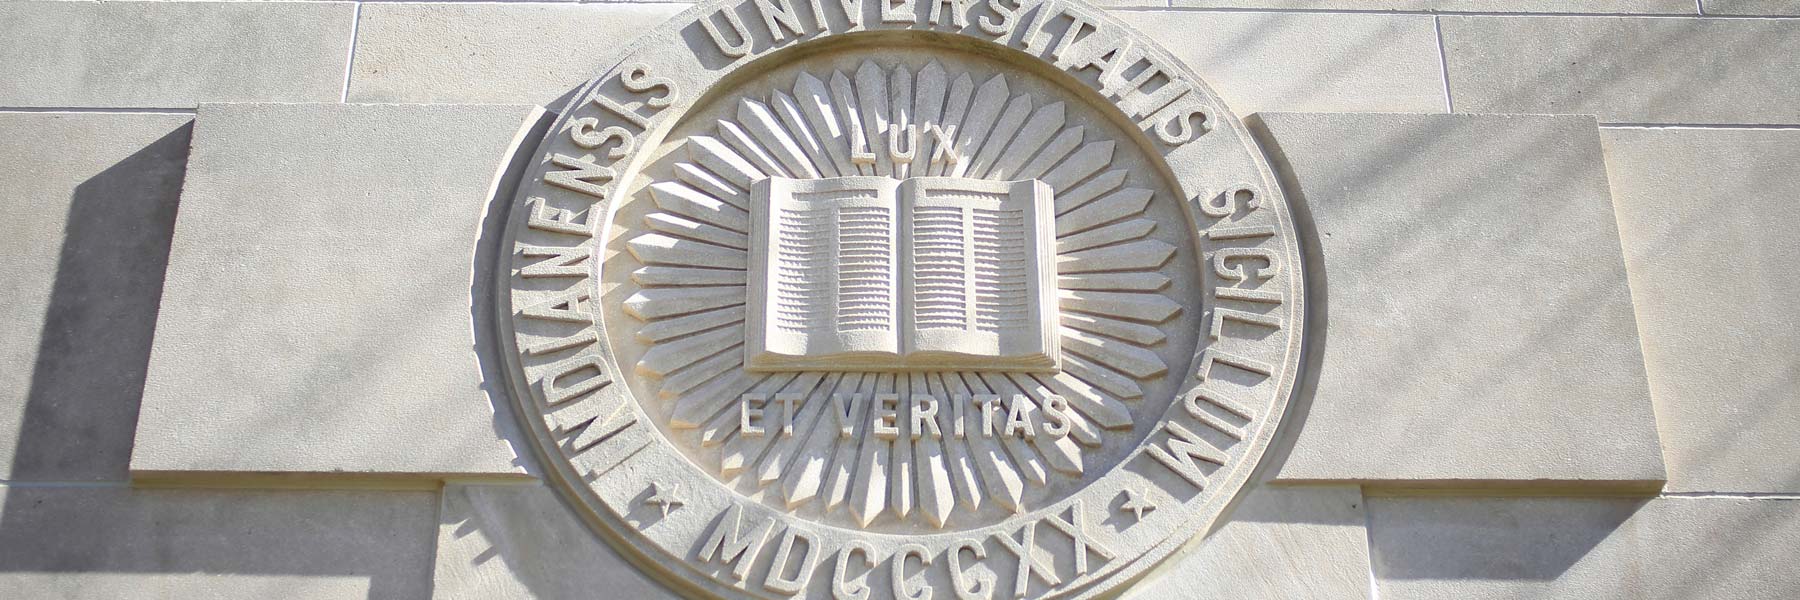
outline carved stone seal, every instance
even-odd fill
[[[1302,322],[1299,256],[1288,209],[1256,144],[1216,96],[1165,51],[1096,9],[1073,1],[721,0],[700,4],[636,41],[619,64],[581,90],[539,146],[508,221],[498,321],[516,403],[556,482],[602,536],[681,590],[720,597],[961,598],[1093,596],[1131,579],[1207,528],[1246,481],[1281,418],[1295,378]]]

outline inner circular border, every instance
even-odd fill
[[[674,465],[658,454],[660,433],[632,425],[646,419],[624,385],[604,385],[624,378],[603,338],[538,354],[546,341],[579,339],[583,331],[598,333],[597,323],[556,325],[520,312],[597,285],[602,256],[591,256],[586,280],[525,276],[525,268],[544,264],[544,248],[597,248],[621,189],[630,189],[646,148],[654,148],[688,109],[728,90],[742,68],[786,52],[825,51],[823,41],[884,31],[933,33],[920,41],[954,44],[1016,63],[1031,59],[1038,70],[1053,71],[1090,102],[1100,95],[1042,55],[1023,52],[1030,29],[993,39],[975,24],[998,8],[1018,11],[1015,21],[1033,14],[1006,4],[973,3],[969,26],[937,25],[921,20],[895,24],[865,17],[860,27],[831,26],[786,40],[754,39],[743,57],[703,56],[692,48],[710,48],[701,23],[718,13],[752,6],[743,0],[715,0],[690,8],[629,45],[621,62],[581,89],[538,146],[509,215],[501,267],[508,273],[496,306],[509,383],[549,474],[596,531],[640,566],[683,588],[715,595],[759,594],[692,563],[700,540],[659,537],[632,514],[648,491],[598,484],[624,478],[668,481],[671,467],[714,481],[676,452]],[[1260,290],[1277,295],[1277,333],[1223,350],[1218,341],[1200,340],[1193,370],[1244,359],[1269,367],[1242,442],[1233,445],[1202,491],[1175,505],[1159,508],[1160,530],[1147,544],[1053,590],[1050,594],[1088,597],[1140,574],[1210,526],[1243,485],[1263,454],[1286,408],[1296,374],[1302,325],[1300,259],[1292,220],[1272,172],[1246,128],[1192,72],[1153,42],[1101,11],[1080,2],[1058,2],[1053,9],[1085,19],[1102,31],[1128,37],[1179,84],[1191,87],[1208,110],[1211,130],[1183,146],[1141,137],[1192,219],[1206,298],[1215,299],[1222,265],[1216,252],[1235,238],[1218,235],[1221,229],[1266,226],[1274,230],[1262,247],[1276,252],[1269,268],[1256,272]],[[1014,527],[1021,520],[1065,514],[1071,502],[1120,488],[1104,485],[1145,456],[1148,439],[1087,489],[999,524],[937,537],[969,537]],[[716,489],[691,490],[681,509],[718,516],[740,501],[741,515],[780,522],[781,515],[714,482]],[[631,151],[613,154],[576,145],[572,136],[623,126]],[[1219,153],[1236,154],[1252,175],[1218,188]],[[673,100],[664,106],[637,105],[636,119],[601,108],[621,95],[643,101],[659,96]],[[861,535],[885,548],[928,538],[938,550],[955,542],[927,536]],[[1237,185],[1250,189],[1257,199],[1240,207],[1232,200]],[[1177,398],[1191,397],[1206,382],[1197,375]],[[1173,402],[1161,422],[1181,417],[1183,402]],[[585,153],[595,156],[594,162],[570,164]],[[649,542],[662,556],[652,556],[640,542]],[[596,168],[612,171],[603,184]],[[1210,322],[1221,319],[1209,304]],[[593,291],[588,302],[606,301]]]

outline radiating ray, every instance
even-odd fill
[[[1092,229],[1057,239],[1056,248],[1057,253],[1068,253],[1138,239],[1145,237],[1155,229],[1156,222],[1149,219],[1133,219],[1106,226]]]
[[[887,88],[889,96],[888,115],[890,138],[900,137],[901,151],[912,151],[916,159],[918,143],[917,138],[909,135],[916,123],[914,115],[913,81],[911,73],[903,64],[896,67],[890,75]],[[891,172],[894,177],[903,179],[911,175],[911,160],[891,164]],[[895,160],[889,149],[896,143],[892,139],[880,150],[889,155],[890,161]]]
[[[919,71],[914,88],[914,105],[912,117],[919,128],[919,135],[917,149],[908,169],[910,174],[919,175],[928,175],[931,156],[935,148],[934,139],[927,125],[936,124],[942,128],[943,122],[944,106],[948,83],[945,69],[934,59]]]
[[[638,373],[659,377],[711,355],[714,350],[741,341],[744,337],[744,329],[740,326],[723,328],[652,346],[636,364]]]
[[[1117,399],[1067,373],[1059,373],[1052,375],[1033,375],[1034,379],[1043,384],[1070,402],[1071,406],[1102,427],[1108,429],[1130,428],[1133,424],[1133,419],[1129,408]]]
[[[1054,189],[1061,190],[1069,187],[1087,178],[1112,163],[1115,143],[1110,140],[1086,144],[1067,159],[1045,174],[1043,180]]]
[[[1107,367],[1096,364],[1081,357],[1072,355],[1064,355],[1063,360],[1065,372],[1109,394],[1125,399],[1137,399],[1143,397],[1143,391],[1136,381]]]
[[[1121,319],[1152,324],[1162,323],[1181,311],[1181,306],[1165,296],[1157,294],[1079,290],[1060,290],[1059,306],[1064,310],[1116,317]]]
[[[687,138],[686,142],[690,159],[738,188],[748,190],[754,182],[767,176],[717,138],[700,135],[695,135]]]
[[[1158,344],[1166,339],[1166,335],[1157,327],[1088,314],[1074,313],[1063,313],[1058,316],[1062,326],[1104,336],[1142,346],[1150,346]]]
[[[1136,378],[1142,379],[1166,373],[1169,368],[1157,354],[1140,346],[1111,342],[1089,333],[1070,328],[1060,328],[1063,350],[1089,359]]]
[[[846,156],[853,168],[855,173],[863,175],[877,175],[875,165],[871,163],[858,163],[855,155],[871,142],[867,138],[868,130],[864,123],[867,118],[860,109],[856,91],[850,79],[841,72],[834,72],[829,82],[833,106],[845,134]]]
[[[659,182],[650,186],[651,193],[657,207],[699,221],[712,224],[739,233],[749,232],[749,213],[743,210],[677,182]]]
[[[999,115],[986,140],[979,145],[974,157],[965,174],[969,177],[978,178],[985,178],[986,172],[1012,142],[1015,136],[1031,112],[1032,104],[1030,94],[1022,94],[1012,98]]]
[[[1113,271],[1151,270],[1159,268],[1172,257],[1176,249],[1168,243],[1151,239],[1057,255],[1057,273],[1062,274]]]
[[[995,75],[977,90],[957,134],[956,150],[962,159],[948,170],[947,174],[954,176],[964,176],[972,161],[979,144],[986,139],[1001,111],[1009,98],[1008,86],[1003,75]]]
[[[770,429],[769,434],[770,440],[768,450],[757,463],[757,483],[763,487],[779,479],[787,466],[801,450],[809,432],[821,428],[830,429],[825,421],[833,393],[843,393],[845,387],[854,388],[861,377],[847,376],[843,373],[831,373],[796,409],[798,413],[794,419],[791,432],[780,426]]]
[[[928,421],[919,421],[919,428],[913,428],[915,419],[909,416],[907,436],[913,439],[916,474],[917,502],[921,513],[933,527],[943,527],[955,502],[946,455],[943,445],[943,432],[941,426],[931,432],[925,429],[938,425],[934,414]],[[911,394],[929,395],[929,387],[923,373],[909,373]],[[931,395],[938,403],[938,411],[942,413],[947,407],[948,399],[940,395]]]
[[[1029,482],[1040,486],[1047,483],[1048,472],[1036,450],[1017,435],[1005,435],[1005,429],[997,423],[1005,423],[1005,419],[996,419],[997,425],[995,435],[1016,466]],[[1013,402],[1018,401],[1029,403],[1034,406],[1029,410],[1035,410],[1035,402],[1028,398],[1014,398],[1003,390],[994,389],[980,373],[964,373],[964,378],[976,393],[997,394],[1001,396],[1001,404],[1006,410],[999,411],[1003,414],[1009,412]]]
[[[1048,422],[1043,401],[1051,393],[1031,380],[1031,388],[1021,388],[1016,380],[999,373],[983,373],[982,377],[989,387],[1004,396],[1016,396],[1026,398],[1034,404],[1035,408],[1029,412],[1028,419],[1034,432],[1027,442],[1051,469],[1071,475],[1080,475],[1084,470],[1079,447],[1065,436],[1050,435],[1045,428]]]
[[[1036,155],[1046,142],[1062,130],[1065,120],[1065,105],[1060,101],[1039,108],[1026,119],[1019,131],[999,156],[993,159],[992,168],[980,172],[981,176],[992,179],[1011,179],[1029,159]]]
[[[1043,174],[1066,157],[1080,145],[1084,137],[1084,127],[1076,126],[1061,131],[1033,157],[1010,176],[1014,179],[1041,179]]]
[[[1085,231],[1122,219],[1142,214],[1147,207],[1152,195],[1151,190],[1140,188],[1125,188],[1094,201],[1060,216],[1056,220],[1056,232],[1059,237]]]
[[[965,438],[969,445],[975,464],[983,482],[987,485],[988,492],[997,504],[1016,513],[1023,513],[1025,509],[1022,499],[1024,487],[1024,479],[995,438],[978,430],[967,432]],[[943,373],[944,383],[953,395],[959,394],[971,396],[975,393],[962,373]],[[977,412],[982,409],[976,405]]]
[[[642,320],[650,320],[676,316],[706,310],[743,304],[746,300],[746,289],[742,286],[720,286],[716,287],[679,287],[642,289],[628,297],[622,305],[627,314]]]
[[[801,433],[805,438],[791,463],[782,473],[782,490],[787,508],[791,510],[808,502],[818,495],[833,453],[841,435],[838,423],[839,416],[831,413],[838,409],[832,396],[826,396],[819,415],[812,428]],[[841,394],[847,396],[856,393],[862,386],[865,378],[872,379],[872,375],[860,373],[850,373],[843,378],[833,395]],[[852,419],[860,415],[851,415]]]
[[[778,395],[793,394],[810,397],[822,386],[828,390],[842,374],[810,372],[801,375],[766,400],[762,406],[761,434],[755,435],[747,434],[742,428],[742,415],[736,424],[728,425],[727,429],[735,432],[724,444],[720,452],[722,477],[733,478],[738,472],[755,464],[774,441],[782,438],[789,417],[786,413],[786,405],[776,399]]]
[[[799,144],[786,130],[774,111],[767,105],[750,98],[742,98],[739,103],[737,116],[742,125],[769,154],[778,161],[789,176],[803,178],[819,178],[820,174]]]
[[[1069,290],[1122,291],[1131,292],[1156,292],[1167,288],[1171,281],[1169,277],[1153,271],[1140,271],[1136,272],[1105,272],[1058,275],[1058,288]]]
[[[792,177],[791,173],[779,163],[772,153],[755,140],[750,133],[737,123],[729,120],[722,120],[717,123],[718,138],[724,142],[759,171],[768,176]]]
[[[712,356],[681,369],[665,377],[658,392],[658,397],[666,400],[675,398],[701,384],[730,370],[741,368],[743,363],[743,345],[739,343],[727,347]]]
[[[851,419],[854,434],[848,438],[840,437],[827,472],[828,476],[825,487],[826,511],[831,510],[849,501],[852,486],[859,480],[857,458],[865,441],[873,436],[867,435],[867,425],[872,414],[873,401],[864,402]],[[873,373],[865,376],[857,391],[863,398],[870,399],[877,388],[879,377]]]
[[[888,505],[889,483],[889,471],[892,455],[892,443],[871,434],[863,436],[861,451],[857,458],[854,482],[850,491],[849,511],[859,525],[866,527],[876,519]],[[894,388],[894,375],[889,372],[878,375],[876,394],[891,393]],[[878,403],[871,401],[871,415],[873,415]]]
[[[808,73],[801,73],[797,78],[794,94],[808,125],[819,138],[822,146],[829,157],[834,171],[841,176],[855,175],[859,173],[850,162],[848,153],[849,133],[844,121],[839,115],[839,109],[824,82]]]
[[[647,323],[635,333],[638,340],[650,343],[656,343],[726,325],[743,322],[746,316],[746,308],[741,304]]]
[[[631,278],[637,284],[648,287],[663,286],[701,286],[724,285],[746,285],[746,271],[734,269],[694,268],[652,265],[640,268],[633,272]]]
[[[740,250],[747,249],[750,243],[747,234],[699,222],[666,213],[653,213],[645,216],[645,223],[652,230]]]
[[[824,177],[836,177],[840,175],[821,139],[808,122],[797,100],[786,93],[776,89],[772,95],[771,101],[773,109],[787,132],[806,156],[812,169]]]
[[[941,127],[951,136],[950,148],[956,148],[955,139],[960,136],[969,110],[974,87],[972,76],[966,72],[959,75],[951,84],[946,98]],[[940,176],[950,172],[955,165],[947,160],[940,162],[935,159],[942,152],[936,148],[937,144],[934,138],[933,162],[930,167],[930,175]]]
[[[941,445],[944,450],[956,496],[963,506],[970,511],[978,510],[983,500],[983,488],[973,458],[970,454],[965,437],[970,433],[965,422],[957,420],[955,410],[940,408],[938,418],[943,435]],[[942,400],[954,403],[962,402],[945,388],[943,374],[934,372],[925,374],[929,393]]]
[[[885,133],[890,121],[886,76],[874,62],[865,60],[855,73],[855,87],[865,144],[863,150],[874,154],[873,175],[893,176],[894,171],[892,161],[883,142]]]
[[[732,410],[741,399],[741,394],[720,399],[714,412],[701,428],[700,440],[703,447],[711,447],[721,445],[737,428],[741,417],[738,411]],[[793,373],[774,373],[750,389],[746,393],[754,394],[773,395],[798,379],[811,378],[812,383],[817,383],[817,373]]]
[[[645,234],[634,238],[627,243],[627,248],[639,262],[650,265],[688,266],[743,270],[748,268],[748,255],[744,250],[729,248],[661,234]]]
[[[734,401],[746,390],[770,377],[764,374],[752,374],[742,370],[732,370],[677,398],[670,420],[671,427],[682,429],[696,428],[712,417],[717,411],[728,403]]]
[[[1121,186],[1129,172],[1122,169],[1107,172],[1070,189],[1058,188],[1054,199],[1055,211],[1059,217]]]
[[[746,189],[741,189],[697,164],[688,162],[682,162],[674,165],[673,169],[678,180],[685,183],[704,194],[746,211],[750,208]]]
[[[903,519],[909,515],[914,504],[914,493],[915,489],[913,445],[908,418],[911,388],[909,374],[898,374],[895,383],[895,392],[899,397],[894,425],[899,431],[891,446],[890,464],[889,506],[895,516]]]

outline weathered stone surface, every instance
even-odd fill
[[[282,101],[338,101],[342,94],[355,5],[345,2],[50,2],[0,2],[0,107],[190,107],[203,102]]]
[[[200,109],[131,465],[135,476],[226,471],[294,473],[511,475],[520,472],[507,445],[500,440],[489,394],[501,384],[478,363],[472,310],[476,263],[475,245],[498,170],[538,111],[519,106],[207,105]]]
[[[1456,112],[1576,113],[1597,115],[1605,123],[1799,123],[1800,105],[1791,100],[1800,94],[1800,21],[1777,20],[1554,17],[1509,18],[1448,16],[1440,18],[1453,107]]]
[[[1782,16],[1793,16],[1800,15],[1800,5],[1788,0],[1701,0],[1704,13],[1708,15]]]
[[[1171,0],[1175,7],[1298,9],[1307,10],[1411,11],[1456,12],[1589,13],[1654,14],[1677,14],[1694,15],[1696,11],[1695,3],[1687,0],[1400,0]]]
[[[1239,116],[1261,111],[1341,111],[1446,112],[1445,97],[1432,18],[1427,16],[1275,14],[1210,12],[1119,12],[1118,17],[1166,46],[1179,58],[1200,73]]]
[[[1800,295],[1800,246],[1793,229],[1800,221],[1800,130],[1609,129],[1602,132],[1621,234],[1672,491],[1800,493],[1800,361],[1800,316],[1796,316],[1794,298]]]
[[[444,488],[439,523],[433,596],[440,598],[569,598],[591,596],[603,589],[606,597],[643,599],[680,597],[641,573],[604,542],[561,501],[554,490],[541,486],[479,486],[451,485]]]
[[[1595,123],[1591,117],[1262,114],[1271,152],[1291,175],[1302,217],[1310,211],[1319,255],[1309,266],[1315,305],[1324,309],[1315,365],[1316,389],[1295,448],[1278,479],[1358,481],[1395,485],[1553,484],[1655,486],[1663,479],[1663,469]]]
[[[1733,599],[1784,598],[1800,596],[1800,571],[1794,570],[1791,548],[1800,543],[1800,501],[1727,498],[1595,499],[1522,498],[1375,498],[1369,498],[1373,559],[1380,598],[1392,600],[1426,599],[1551,598]]]
[[[0,586],[6,596],[20,598],[424,598],[429,596],[435,494],[427,492],[188,490],[146,490],[117,487],[9,487],[0,487]]]
[[[188,146],[190,115],[164,115],[0,113],[0,198],[6,202],[6,217],[0,225],[0,345],[0,481],[124,480]]]
[[[1260,485],[1247,490],[1245,496],[1211,535],[1171,558],[1121,597],[1132,600],[1166,599],[1317,598],[1367,598],[1370,590],[1366,514],[1360,489],[1354,486],[1293,487]]]
[[[494,3],[370,3],[361,9],[349,95],[353,102],[532,103],[549,105],[617,61],[615,54],[639,34],[684,9],[685,5],[582,4],[555,5]]]

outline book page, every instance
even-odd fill
[[[906,270],[902,274],[913,303],[906,324],[906,351],[1046,361],[1041,322],[1038,252],[1041,245],[1034,181],[1007,182],[949,178],[915,178],[902,186],[901,198],[909,239]]]
[[[814,180],[770,179],[769,184],[766,227],[768,232],[764,297],[763,346],[766,353],[815,361],[849,353],[897,353],[896,258],[894,180],[880,177],[852,177]],[[773,358],[768,366],[791,361]]]

